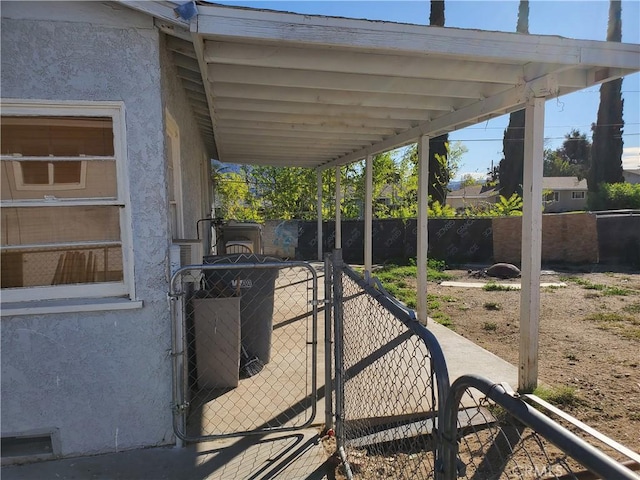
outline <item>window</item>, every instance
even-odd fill
[[[120,103],[75,104],[14,103],[3,103],[0,131],[0,154],[2,177],[1,204],[1,284],[3,301],[11,302],[43,299],[125,296],[134,297],[130,256],[128,196],[122,180],[126,164],[123,109]]]
[[[49,190],[54,189],[58,190],[79,189],[85,189],[86,169],[86,161],[41,161],[21,162],[15,161],[12,166],[17,190]]]
[[[547,193],[545,196],[545,201],[550,202],[558,202],[559,200],[559,192],[555,191],[554,191]]]
[[[585,197],[585,192],[583,191],[572,191],[572,199],[576,200],[577,199],[584,199]]]

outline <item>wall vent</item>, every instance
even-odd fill
[[[8,464],[51,459],[60,456],[60,446],[58,429],[33,431],[10,434],[6,434],[1,437],[1,447],[2,465]]]
[[[178,239],[173,241],[174,244],[179,246],[180,250],[180,266],[193,265],[201,265],[203,262],[203,249],[202,240],[198,239]]]

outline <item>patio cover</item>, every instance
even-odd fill
[[[415,142],[422,135],[436,136],[522,108],[528,98],[553,98],[640,70],[640,45],[568,39],[562,37],[483,31],[297,14],[254,9],[198,4],[198,14],[188,22],[175,17],[173,2],[121,2],[155,16],[157,25],[172,36],[169,47],[178,54],[179,70],[214,156],[222,162],[267,165],[326,167],[362,160],[365,156]]]
[[[172,37],[168,42],[201,129],[213,157],[228,163],[308,167],[322,170],[367,158],[367,190],[365,224],[365,264],[371,256],[371,155],[418,141],[419,150],[418,265],[426,264],[426,201],[428,138],[471,125],[520,109],[526,109],[522,267],[520,388],[528,389],[537,379],[537,344],[541,234],[541,212],[544,109],[545,100],[640,71],[640,45],[568,39],[560,37],[460,29],[308,15],[197,3],[197,14],[188,21],[176,18],[173,2],[120,2],[154,16],[157,27]],[[418,316],[426,321],[426,270],[418,279]],[[340,246],[339,215],[336,219],[336,244]]]

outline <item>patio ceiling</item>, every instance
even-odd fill
[[[154,13],[162,29],[176,38],[168,42],[177,57],[178,68],[205,136],[222,162],[269,165],[325,167],[352,162],[373,154],[414,142],[423,134],[435,136],[520,109],[529,97],[553,98],[640,70],[640,45],[564,39],[557,37],[434,27],[297,14],[222,6],[198,5],[198,15],[191,20],[189,33],[185,23],[159,14],[171,4],[159,2]],[[124,2],[141,10],[150,2]]]

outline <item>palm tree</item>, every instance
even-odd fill
[[[525,110],[520,110],[510,114],[509,123],[504,135],[503,144],[503,158],[499,165],[500,194],[508,199],[514,193],[522,194],[523,171],[524,157],[524,140]],[[521,0],[519,4],[517,26],[516,32],[524,34],[529,34],[528,24],[529,10],[529,4],[528,0]]]
[[[622,137],[623,129],[623,101],[621,93],[622,78],[604,83],[600,89],[600,101],[596,124],[592,125],[593,136],[592,145],[592,155],[591,166],[588,177],[588,188],[590,192],[597,192],[601,183],[618,183],[624,181],[622,163],[623,141]],[[610,0],[607,36],[607,41],[621,42],[621,0]]]
[[[447,186],[450,180],[450,177],[447,160],[448,156],[447,146],[448,142],[448,133],[429,140],[429,157],[428,194],[433,201],[437,201],[444,205],[447,193]],[[445,7],[444,0],[430,0],[430,25],[443,27],[445,23]]]

